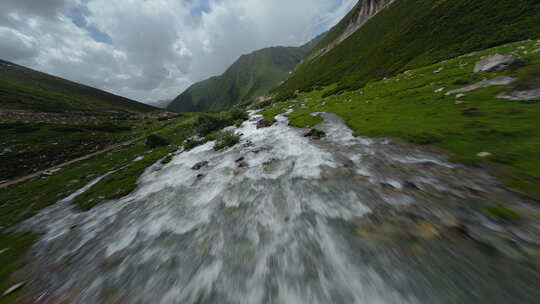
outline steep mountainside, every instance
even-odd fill
[[[266,93],[288,77],[291,72],[309,50],[319,42],[323,35],[321,35],[305,45],[300,47],[274,47],[262,49],[241,57],[222,75],[194,84],[168,105],[169,110],[180,112],[220,111],[228,109],[235,105],[247,102],[258,96]]]
[[[463,0],[441,0],[437,1],[415,0],[396,0],[392,2],[385,0],[361,1],[336,27],[332,29],[313,54],[317,54],[340,41],[343,37],[350,36],[323,55],[300,66],[296,71],[277,91],[282,98],[293,95],[296,90],[304,91],[337,82],[338,86],[333,92],[362,87],[369,81],[393,75],[400,72],[464,54],[509,42],[534,38],[540,36],[540,2],[535,0],[504,0],[500,1],[480,0],[475,1]],[[366,16],[382,7],[386,7],[366,22],[359,16]],[[355,23],[351,20],[362,20]]]
[[[350,36],[371,18],[388,5],[396,0],[360,0],[352,10],[335,26],[327,34],[318,44],[318,45],[311,50],[304,60],[304,62],[308,61],[325,54]]]
[[[6,61],[0,60],[0,109],[19,110],[28,110],[42,112],[67,112],[80,111],[101,112],[108,111],[144,113],[157,110],[157,108],[106,92],[57,77],[40,72]]]

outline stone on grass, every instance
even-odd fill
[[[517,79],[512,77],[506,76],[498,76],[494,78],[489,80],[485,80],[471,85],[463,88],[449,91],[445,94],[447,96],[455,94],[463,93],[472,91],[478,89],[485,88],[493,86],[499,86],[506,85],[510,84],[516,80]]]
[[[476,155],[479,157],[485,158],[493,155],[492,153],[488,152],[481,152]]]
[[[19,283],[14,285],[7,289],[2,295],[2,296],[6,296],[15,292],[23,287],[26,283],[27,282],[21,282]]]
[[[540,102],[540,87],[539,89],[523,90],[517,90],[509,92],[499,94],[496,98],[503,99],[514,101],[520,101],[528,103]]]
[[[482,57],[482,59],[476,63],[474,70],[475,73],[480,72],[494,72],[501,71],[512,68],[517,67],[523,64],[523,60],[519,58],[514,56],[508,55],[495,54],[490,56]]]

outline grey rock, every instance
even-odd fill
[[[480,61],[476,63],[474,70],[475,73],[480,72],[491,72],[502,71],[514,67],[521,65],[524,62],[519,58],[514,56],[508,55],[495,54],[495,55],[483,57]]]
[[[464,88],[448,91],[445,95],[447,96],[455,94],[463,93],[472,91],[477,89],[489,87],[494,86],[499,86],[506,85],[510,84],[516,80],[517,79],[512,77],[506,76],[498,76],[494,78],[489,80],[485,80],[471,85]]]
[[[200,162],[196,164],[192,167],[193,168],[191,169],[196,171],[208,166],[208,161],[203,161],[201,162]]]
[[[540,88],[536,89],[526,90],[515,91],[504,93],[498,95],[497,98],[501,99],[505,99],[513,101],[521,101],[529,103],[539,102],[540,100]]]
[[[263,120],[258,121],[256,127],[258,128],[256,129],[266,128],[272,126],[273,124],[272,122],[262,119]]]

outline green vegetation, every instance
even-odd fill
[[[12,234],[10,235],[0,234],[0,251],[5,250],[0,255],[0,274],[0,295],[14,284],[18,283],[20,282],[10,282],[9,277],[11,273],[12,273],[24,265],[24,261],[20,258],[28,249],[36,239],[36,235],[30,234]],[[0,297],[0,303],[15,303],[17,293],[15,293],[6,297]]]
[[[217,151],[236,145],[240,140],[240,136],[238,135],[233,131],[229,130],[225,131],[220,131],[212,134],[208,136],[208,140],[215,140],[216,142],[214,146],[214,150]]]
[[[93,88],[23,67],[0,59],[0,109],[7,109],[26,110],[57,113],[79,111],[90,115],[95,114],[101,115],[113,113],[120,115],[127,116],[131,113],[141,113],[155,111],[157,108]]]
[[[310,115],[315,112],[332,112],[341,116],[357,136],[392,137],[418,144],[431,145],[454,153],[451,160],[462,163],[484,166],[508,185],[535,198],[540,198],[540,143],[537,136],[540,132],[538,121],[540,114],[540,103],[524,103],[495,98],[509,87],[498,86],[475,90],[458,99],[454,96],[446,96],[445,92],[500,75],[505,75],[530,79],[540,67],[540,41],[523,41],[485,50],[406,72],[384,80],[371,82],[362,89],[335,95],[325,95],[336,88],[336,84],[303,94],[294,99],[274,103],[263,112],[267,120],[291,107],[295,110],[289,115],[290,124],[299,127],[312,127],[322,121],[320,117]],[[496,73],[473,73],[474,64],[483,56],[496,53],[517,55],[528,63],[519,69]],[[490,152],[492,156],[480,157],[479,152]]]
[[[221,111],[230,109],[236,105],[245,105],[257,97],[263,95],[287,78],[301,60],[303,56],[323,38],[323,33],[311,41],[301,47],[273,47],[260,50],[242,56],[220,76],[214,77],[194,84],[170,103],[168,109],[178,112],[196,112]]]
[[[113,120],[109,121],[99,120],[92,122],[84,121],[77,123],[77,117],[57,122],[12,122],[0,123],[0,163],[9,164],[0,168],[0,179],[9,179],[28,174],[63,163],[70,160],[104,149],[112,145],[132,140],[165,127],[171,121],[159,121],[155,119],[137,120]]]
[[[511,84],[511,89],[514,90],[529,90],[536,89],[540,88],[540,67],[536,67],[536,68],[529,70],[526,71],[522,76],[518,78],[518,80]]]
[[[486,206],[482,207],[482,211],[487,215],[505,220],[510,221],[514,221],[518,219],[519,215],[515,212],[510,209],[500,205],[496,205],[494,206]]]
[[[114,170],[118,170],[95,185],[75,200],[81,210],[87,210],[105,200],[124,195],[130,193],[136,186],[136,182],[139,176],[146,168],[165,156],[177,146],[186,138],[196,132],[195,128],[196,116],[182,116],[164,122],[152,121],[150,125],[162,126],[159,128],[151,128],[150,132],[155,132],[172,143],[174,147],[161,147],[151,150],[144,144],[146,136],[142,136],[136,141],[127,145],[120,146],[108,153],[96,156],[85,161],[81,161],[67,166],[59,174],[46,178],[37,177],[24,183],[14,185],[0,191],[0,228],[5,229],[13,226],[34,215],[40,210],[66,197],[98,177]],[[11,285],[19,282],[9,280],[10,274],[24,264],[22,258],[37,236],[29,234],[13,234],[0,229],[0,250],[9,249],[0,255],[0,294]],[[0,298],[0,303],[13,303],[16,297],[15,293],[13,296]],[[145,155],[141,161],[134,161],[139,155]]]
[[[153,149],[154,148],[165,146],[169,145],[170,144],[168,140],[160,136],[153,134],[147,138],[146,143],[147,146]]]
[[[293,75],[275,91],[282,100],[293,97],[296,90],[307,92],[319,87],[337,84],[335,89],[326,93],[330,94],[358,89],[369,82],[392,76],[409,69],[417,68],[474,51],[480,50],[510,42],[540,37],[540,2],[533,0],[500,1],[484,0],[443,0],[437,1],[415,0],[401,0],[395,2],[371,19],[350,37],[326,54],[299,67]],[[340,33],[341,23],[327,35],[327,40]]]
[[[326,133],[324,131],[317,129],[313,128],[304,136],[308,137],[317,138],[321,138],[326,137]]]
[[[179,112],[194,112],[227,110],[237,104],[249,102],[252,98],[263,95],[283,81],[300,61],[305,52],[303,48],[297,47],[271,47],[241,56],[223,75],[194,84],[169,104],[168,109]]]

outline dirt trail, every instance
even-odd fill
[[[43,174],[47,171],[52,170],[58,168],[62,168],[77,162],[88,159],[93,157],[110,151],[123,146],[131,144],[144,138],[144,136],[132,140],[112,145],[102,150],[71,160],[60,164],[53,167],[47,168],[31,174],[13,179],[1,184],[0,185],[0,190],[22,182],[38,177]]]

